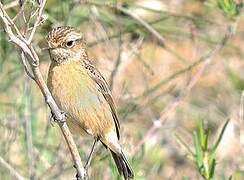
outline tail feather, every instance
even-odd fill
[[[134,177],[134,175],[132,169],[129,164],[123,152],[119,153],[116,153],[111,150],[110,150],[112,154],[112,156],[116,164],[118,170],[121,176],[122,175],[123,175],[125,180],[133,179]]]

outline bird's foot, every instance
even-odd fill
[[[81,180],[81,178],[77,172],[75,176],[76,180]],[[76,170],[76,165],[74,165],[73,166]]]
[[[84,167],[85,171],[85,177],[82,179],[79,175],[77,172],[75,177],[76,179],[77,180],[88,180],[89,179],[88,176],[87,169],[85,168]],[[74,165],[73,166],[76,170],[76,166]]]
[[[67,117],[67,113],[63,111],[61,111],[61,113],[63,117],[61,120],[58,120],[53,112],[51,110],[51,114],[49,118],[49,122],[53,127],[54,122],[64,123],[66,121],[65,118]]]
[[[90,165],[93,155],[94,154],[96,145],[99,139],[99,137],[96,137],[91,150],[87,161],[84,167],[87,173],[88,171],[88,169]]]
[[[75,177],[76,177],[76,180],[81,180],[81,178],[78,174],[78,172]]]
[[[54,116],[53,112],[51,110],[51,113],[49,117],[49,124],[53,126],[54,126],[55,119]]]
[[[88,169],[89,167],[87,163],[84,167],[85,171],[88,172]]]

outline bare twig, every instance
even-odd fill
[[[32,70],[29,70],[27,63],[27,61],[23,51],[22,50],[21,55],[22,63],[24,67],[24,69],[27,74],[31,79],[35,81],[35,78],[31,71]]]
[[[3,22],[4,29],[11,42],[18,46],[24,53],[24,54],[27,58],[28,61],[31,66],[35,80],[41,91],[46,100],[46,102],[55,116],[57,120],[68,146],[72,156],[77,172],[77,173],[81,179],[85,179],[87,178],[85,170],[82,164],[80,156],[75,143],[69,130],[65,120],[65,115],[61,112],[59,108],[55,102],[43,78],[39,69],[39,58],[31,44],[22,36],[19,30],[15,24],[13,22],[4,9],[2,4],[0,1],[0,17]],[[37,19],[38,20],[40,20],[42,13],[39,13]],[[40,11],[44,10],[44,5],[41,5]],[[17,35],[14,34],[12,28],[14,28],[14,29],[17,34]],[[30,40],[32,39],[33,35],[31,35],[29,39]],[[37,27],[33,28],[34,30]],[[41,2],[44,4],[46,3]]]
[[[139,150],[142,145],[154,134],[157,129],[161,128],[163,123],[171,116],[173,116],[174,113],[176,109],[183,101],[189,94],[192,89],[196,84],[205,71],[206,69],[213,60],[213,58],[225,45],[227,41],[228,40],[229,40],[233,33],[233,30],[229,28],[228,31],[225,36],[221,41],[219,44],[217,44],[215,48],[204,56],[203,55],[200,59],[204,60],[205,63],[203,64],[201,68],[191,80],[181,95],[180,95],[170,103],[166,106],[159,119],[155,121],[151,127],[145,134],[143,138],[137,144],[133,150],[132,155],[135,155]]]
[[[120,34],[123,35],[125,35],[132,32],[133,31],[129,30],[125,29],[127,30],[122,30],[121,32],[113,34],[108,36],[108,39],[111,40],[117,38],[119,38]],[[100,43],[102,43],[106,41],[106,39],[102,38],[100,38],[96,40],[87,44],[89,48],[90,47],[94,46]],[[158,23],[163,20],[165,19],[163,18],[159,18],[159,19],[151,21],[148,23],[151,25]],[[138,28],[136,27],[135,27],[136,29]]]
[[[24,4],[27,2],[25,1],[24,3],[21,7],[17,14],[16,13],[15,17],[12,18],[12,21],[15,22],[20,16],[23,12],[24,11],[24,7],[25,5]]]
[[[2,164],[2,166],[6,168],[8,171],[9,169],[10,174],[16,178],[18,180],[26,180],[28,179],[24,177],[19,174],[13,167],[0,156],[0,164]]]
[[[142,19],[140,17],[119,5],[118,4],[115,8],[118,10],[119,10],[125,14],[126,14],[131,17],[135,20],[137,21],[154,36],[155,36],[162,46],[165,46],[165,40],[159,32],[155,30],[152,26]]]
[[[110,55],[106,49],[113,49],[113,47],[111,43],[110,41],[109,43],[108,32],[106,28],[105,28],[98,17],[100,14],[99,9],[95,6],[91,6],[90,8],[91,16],[90,14],[90,19],[95,26],[95,30],[98,32],[96,34],[94,30],[94,36],[101,37],[106,41],[104,42],[107,42],[105,47],[103,47],[104,49],[105,54],[107,59],[111,59],[110,56]]]
[[[114,81],[114,79],[118,71],[118,68],[121,62],[121,53],[122,49],[121,45],[122,47],[121,42],[121,38],[119,38],[119,46],[118,55],[113,69],[110,75],[109,82],[109,86],[111,90],[113,89]]]
[[[118,68],[121,62],[122,45],[122,38],[121,29],[121,25],[119,22],[119,26],[118,28],[119,32],[118,47],[118,53],[116,61],[113,69],[110,75],[109,82],[109,86],[111,90],[113,89],[114,79],[118,71]],[[118,19],[119,21],[120,23],[120,19]]]
[[[31,33],[27,42],[29,43],[27,44],[30,44],[32,40],[38,26],[41,20],[43,12],[46,2],[46,0],[42,0],[40,5],[38,14],[32,30]]]
[[[127,15],[133,19],[140,25],[143,27],[154,36],[161,46],[167,51],[174,55],[179,60],[182,62],[187,62],[186,59],[175,52],[175,50],[167,45],[166,46],[165,40],[161,34],[149,23],[144,20],[134,13],[118,4],[115,4],[115,5],[92,1],[88,1],[85,3],[92,4],[99,6],[105,6],[114,9],[123,13]]]
[[[86,1],[85,3],[93,4],[99,6],[106,6],[110,8],[113,8],[129,16],[139,23],[140,24],[152,34],[159,42],[162,46],[165,46],[165,41],[161,34],[156,30],[148,23],[142,19],[138,16],[127,9],[118,4],[112,5],[113,4],[108,4],[101,2],[103,3],[92,1]]]

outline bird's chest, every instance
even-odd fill
[[[88,97],[91,96],[96,93],[94,91],[96,87],[95,86],[92,80],[87,73],[86,70],[79,66],[77,66],[70,64],[66,64],[68,65],[63,65],[57,66],[50,70],[48,80],[48,85],[52,94],[54,98],[57,102],[60,107],[64,110],[70,109],[72,107],[80,107],[82,102],[83,107]]]

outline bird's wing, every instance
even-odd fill
[[[120,138],[120,134],[119,132],[120,126],[117,113],[116,111],[114,102],[112,97],[111,92],[107,83],[105,79],[102,75],[91,62],[92,61],[86,60],[82,62],[84,62],[85,69],[87,69],[87,71],[90,77],[95,81],[99,88],[98,90],[102,93],[105,99],[109,105],[112,113],[113,118],[115,123],[118,139]]]

